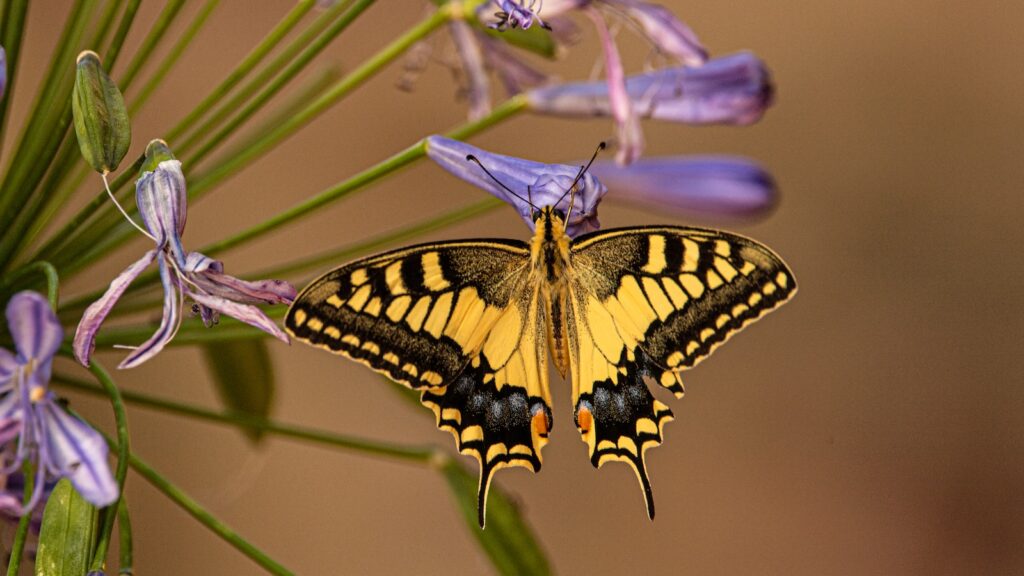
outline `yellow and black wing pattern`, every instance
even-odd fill
[[[684,390],[679,372],[695,365],[740,329],[788,300],[796,292],[795,278],[780,258],[765,246],[744,237],[720,231],[671,227],[646,227],[604,231],[581,236],[572,242],[568,305],[566,311],[576,424],[589,448],[592,463],[598,467],[609,461],[625,461],[636,473],[644,493],[649,514],[653,519],[654,505],[644,459],[645,450],[661,443],[663,426],[673,418],[671,410],[653,397],[642,378],[649,376],[680,398]]]
[[[486,495],[493,472],[505,466],[522,466],[537,472],[552,421],[546,362],[543,317],[538,314],[538,289],[526,286],[530,249],[521,241],[477,240],[428,244],[406,248],[359,260],[331,271],[311,283],[297,297],[285,318],[285,329],[297,339],[360,362],[412,388],[422,390],[421,401],[435,412],[438,426],[453,433],[460,452],[474,456],[480,463],[479,514],[483,525]]]

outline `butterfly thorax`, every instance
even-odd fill
[[[565,320],[565,309],[568,291],[566,270],[569,266],[569,249],[570,239],[565,231],[564,216],[561,211],[549,206],[535,213],[535,234],[531,242],[531,281],[539,284],[545,306],[548,346],[553,361],[560,374],[565,377],[569,367],[568,344]]]

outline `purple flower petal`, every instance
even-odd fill
[[[233,317],[238,320],[264,331],[285,343],[289,343],[289,337],[256,307],[248,304],[242,304],[216,296],[201,294],[186,290],[189,297],[202,306]]]
[[[181,296],[179,292],[178,279],[174,277],[163,253],[159,253],[158,258],[161,280],[164,290],[164,302],[162,319],[159,327],[152,337],[136,349],[124,359],[118,367],[120,369],[132,368],[141,364],[159,353],[173,337],[180,323],[181,316]]]
[[[643,159],[625,167],[606,161],[595,162],[591,169],[613,191],[608,197],[618,201],[641,204],[661,212],[679,212],[714,217],[749,217],[765,213],[774,207],[777,194],[774,180],[766,170],[754,162],[741,158],[717,156],[697,156],[693,157],[674,157]]]
[[[85,366],[89,366],[89,360],[95,346],[95,337],[102,323],[112,308],[128,287],[142,271],[152,263],[158,253],[154,250],[150,250],[140,259],[131,265],[112,281],[108,289],[102,297],[87,308],[76,330],[73,346],[74,353],[77,360]]]
[[[3,348],[0,348],[0,391],[7,387],[11,382],[14,373],[20,366],[15,357],[11,352]]]
[[[4,95],[6,86],[7,66],[6,65],[6,54],[4,48],[0,45],[0,99],[2,99]]]
[[[68,478],[79,493],[89,502],[99,507],[108,506],[118,499],[118,487],[107,462],[108,447],[102,436],[87,424],[65,412],[56,402],[51,393],[38,407],[45,431],[46,451],[49,458],[49,464],[55,468],[50,472]]]
[[[707,52],[698,39],[695,33],[669,10],[662,6],[637,0],[607,0],[611,4],[619,4],[626,12],[643,30],[644,34],[658,50],[667,54],[690,66],[698,66],[704,63],[708,57]]]
[[[557,164],[547,164],[488,152],[462,142],[438,136],[429,136],[427,140],[427,155],[448,172],[486,191],[512,205],[531,229],[534,229],[533,209],[525,200],[530,199],[537,208],[552,205],[564,211],[568,209],[570,198],[566,193],[582,167]],[[566,232],[571,236],[598,229],[597,206],[607,189],[592,173],[586,173],[576,185],[577,191]],[[518,196],[511,194],[492,179],[476,164],[465,159],[470,154],[478,158],[485,168],[506,186],[515,191]]]
[[[686,67],[666,69],[627,78],[626,89],[637,113],[644,117],[693,124],[748,124],[758,121],[771,102],[773,90],[769,73],[761,60],[749,53],[738,54],[712,59],[702,66],[694,68]],[[613,115],[607,84],[598,82],[565,84],[535,89],[527,93],[530,109],[538,113],[582,117]]]
[[[621,164],[629,164],[641,155],[644,145],[638,118],[635,113],[626,88],[624,71],[616,45],[601,15],[595,9],[591,8],[585,11],[593,22],[601,40],[601,44],[605,55],[606,80],[610,110],[615,123],[618,143],[617,161]]]
[[[505,91],[510,95],[522,93],[526,88],[539,86],[549,81],[550,76],[538,69],[531,66],[508,50],[505,44],[482,34],[474,34],[484,47],[484,56],[488,65],[495,71],[503,84]],[[560,25],[559,30],[564,29]]]
[[[168,244],[175,259],[184,259],[184,252],[180,243],[180,237],[183,233],[186,220],[186,185],[179,160],[166,160],[159,163],[154,171],[145,173],[136,183],[136,201],[143,222],[156,239],[160,247]]]
[[[528,29],[532,26],[535,19],[541,27],[549,28],[532,9],[535,3],[532,1],[526,6],[515,0],[495,0],[500,9],[498,22],[489,25],[489,27],[501,30],[505,29],[506,27]]]
[[[35,292],[25,291],[15,294],[9,301],[6,310],[6,315],[11,334],[20,358],[24,361],[31,359],[49,359],[57,352],[63,338],[63,329],[45,297]]]
[[[290,304],[296,296],[296,289],[288,282],[277,280],[245,281],[223,273],[223,264],[198,252],[190,252],[186,259],[185,271],[189,278],[207,293],[241,303],[252,304]]]
[[[471,28],[465,21],[456,19],[449,21],[448,28],[460,59],[467,83],[466,90],[470,106],[469,119],[475,120],[487,115],[491,111],[489,81],[480,44]]]
[[[21,433],[24,419],[23,407],[19,391],[11,391],[4,395],[0,400],[0,445],[5,445]]]

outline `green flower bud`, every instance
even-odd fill
[[[165,141],[161,139],[153,139],[147,146],[145,152],[145,160],[140,169],[140,177],[147,172],[155,171],[157,166],[163,161],[176,159]]]
[[[115,170],[128,151],[131,140],[131,130],[126,108],[121,93],[102,67],[99,56],[90,50],[79,54],[72,102],[75,130],[83,157],[96,171],[105,174]]]

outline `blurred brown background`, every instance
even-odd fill
[[[667,2],[716,55],[751,48],[771,66],[778,86],[777,105],[752,128],[700,128],[648,123],[649,154],[720,152],[750,155],[772,168],[784,195],[778,211],[762,223],[717,224],[758,238],[786,257],[802,287],[794,302],[752,327],[687,376],[687,398],[669,402],[678,419],[666,429],[667,442],[648,456],[658,509],[657,521],[648,522],[633,474],[622,465],[593,470],[572,423],[568,384],[554,379],[555,428],[542,473],[503,472],[496,481],[517,498],[560,574],[1012,574],[1024,571],[1024,393],[1021,356],[1024,333],[1024,200],[1021,2],[772,1]],[[438,474],[418,468],[273,438],[256,450],[235,430],[132,407],[130,417],[134,450],[272,556],[300,574],[457,574],[489,572]],[[401,68],[395,65],[190,211],[186,241],[193,249],[259,222],[428,134],[445,130],[465,119],[448,71],[435,64],[421,77],[412,95],[393,89]],[[278,385],[275,419],[408,444],[432,443],[454,453],[450,434],[435,429],[426,410],[410,407],[366,369],[305,346],[272,344]],[[225,255],[229,272],[240,274],[360,239],[480,199],[482,194],[424,162],[257,243]],[[192,108],[292,6],[292,2],[225,0],[145,112],[135,116],[133,155]],[[202,528],[137,476],[128,478],[139,574],[256,574],[255,565]],[[576,160],[611,133],[611,124],[523,117],[472,141],[491,150],[549,161]],[[197,352],[176,347],[137,370],[116,374],[124,388],[210,405],[218,403]],[[351,69],[425,14],[418,2],[380,1],[318,60]],[[52,0],[33,4],[13,114],[24,114],[71,2]],[[505,209],[431,237],[526,236],[527,230]],[[599,55],[590,22],[579,20],[583,40],[557,68],[565,78],[586,78]],[[100,287],[144,250],[141,240],[75,281],[66,295]],[[601,213],[604,226],[666,222],[662,216],[605,204]],[[625,60],[636,71],[648,53],[643,44],[624,30]],[[76,407],[109,420],[102,400],[71,394]],[[150,23],[160,6],[151,2],[139,16]]]

